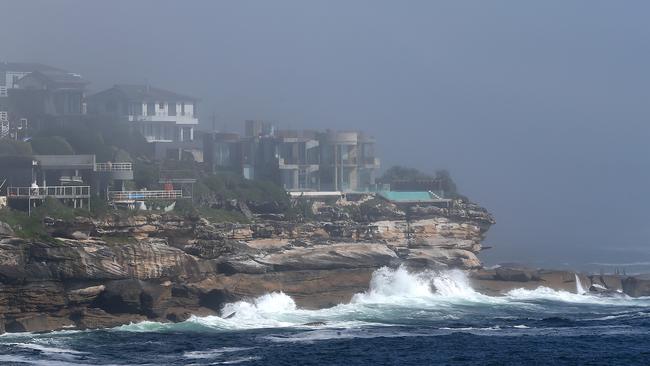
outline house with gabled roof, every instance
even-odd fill
[[[28,113],[16,113],[19,114],[28,114],[31,116],[22,116],[10,118],[10,106],[9,93],[14,89],[19,88],[19,81],[24,77],[34,72],[54,72],[65,73],[65,71],[58,68],[38,63],[24,62],[0,62],[0,138],[6,137],[10,135],[15,139],[18,131],[27,128],[28,117],[33,117],[34,109],[21,112],[30,112]]]
[[[88,113],[92,114],[112,116],[131,124],[150,142],[180,142],[193,141],[195,129],[199,122],[196,112],[198,99],[171,91],[147,85],[118,84],[109,89],[102,91],[87,98]]]

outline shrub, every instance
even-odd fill
[[[30,141],[32,149],[36,154],[47,155],[73,155],[75,151],[65,138],[58,136],[52,136],[50,137],[38,137],[34,138]]]
[[[2,139],[0,142],[0,155],[25,156],[31,156],[33,153],[32,148],[30,144],[26,142],[13,140],[9,139]]]

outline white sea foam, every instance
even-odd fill
[[[598,304],[625,306],[650,305],[650,299],[609,298],[586,294],[579,294],[542,287],[533,290],[515,289],[503,296],[493,297],[481,294],[472,289],[466,274],[460,270],[411,272],[401,267],[396,269],[382,268],[374,272],[367,291],[354,295],[350,303],[319,310],[307,310],[298,308],[291,297],[281,292],[270,293],[248,301],[242,301],[226,304],[221,311],[221,316],[192,317],[180,324],[166,324],[151,322],[144,322],[116,328],[120,330],[130,331],[199,330],[227,330],[286,327],[301,328],[350,328],[370,325],[379,326],[391,326],[422,321],[442,321],[452,319],[461,319],[467,315],[480,314],[486,311],[498,312],[498,316],[507,317],[511,310],[531,311],[536,312],[545,310],[543,301],[559,303]]]
[[[25,356],[17,355],[4,355],[0,354],[0,364],[23,364],[41,366],[92,366],[92,364],[76,362],[72,362],[63,360],[58,360],[50,358],[48,359],[36,359]],[[103,366],[120,366],[115,364],[106,364]],[[147,366],[152,364],[144,364],[141,366]]]
[[[578,275],[577,274],[573,274],[575,275],[576,289],[576,293],[582,295],[588,292],[584,289],[584,288]]]
[[[210,359],[214,358],[219,357],[225,354],[244,351],[252,349],[251,347],[224,347],[220,348],[202,351],[194,351],[186,352],[182,355],[186,358],[193,359]]]
[[[371,280],[369,290],[363,293],[357,294],[352,298],[352,303],[359,304],[374,304],[413,305],[418,304],[433,305],[442,301],[493,302],[499,299],[477,293],[470,285],[465,273],[459,270],[439,271],[441,272],[427,271],[419,273],[411,273],[402,267],[391,269],[384,267],[374,272]]]
[[[83,355],[88,353],[82,352],[71,349],[62,348],[47,346],[39,344],[33,343],[9,343],[9,345],[36,350],[48,354],[60,354]]]

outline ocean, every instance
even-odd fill
[[[575,293],[540,288],[533,290],[516,289],[501,297],[491,297],[474,292],[462,271],[410,273],[403,269],[381,268],[374,273],[368,291],[356,295],[349,303],[322,310],[299,309],[290,297],[282,293],[271,293],[252,300],[227,304],[222,311],[223,316],[193,317],[182,323],[143,322],[109,329],[81,331],[68,330],[39,334],[7,334],[0,336],[0,364],[5,365],[201,365],[237,364],[246,365],[583,365],[650,365],[650,298],[630,298],[624,295],[608,297],[584,294],[579,282]]]

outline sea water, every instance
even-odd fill
[[[440,364],[547,365],[551,364],[650,365],[650,298],[604,297],[586,294],[579,288],[573,293],[541,287],[535,290],[517,289],[499,297],[483,295],[473,290],[463,271],[409,273],[405,268],[381,268],[374,273],[368,291],[355,295],[349,303],[322,310],[300,309],[289,296],[280,292],[270,293],[255,299],[226,304],[222,310],[222,316],[193,317],[182,323],[143,322],[110,329],[87,331],[62,331],[43,334],[6,334],[0,337],[0,365],[208,365],[231,364],[254,365],[376,365],[380,364],[413,365]]]

